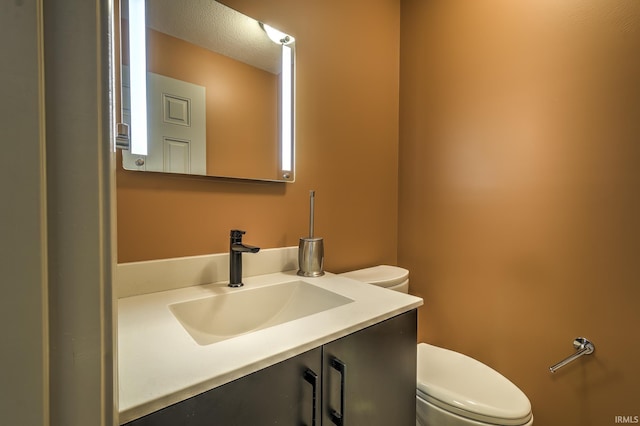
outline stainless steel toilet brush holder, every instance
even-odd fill
[[[298,258],[299,270],[297,271],[297,275],[308,277],[318,277],[324,275],[324,253],[323,238],[317,237],[309,237],[307,238],[300,238],[299,245]]]
[[[318,277],[324,275],[324,252],[323,239],[319,237],[314,237],[314,210],[315,190],[310,190],[310,211],[309,236],[305,238],[300,238],[299,242],[298,259],[299,269],[297,274],[306,277]]]

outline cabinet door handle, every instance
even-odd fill
[[[318,375],[310,369],[307,369],[304,374],[304,379],[312,385],[312,426],[316,426],[317,399],[317,395]]]
[[[333,357],[329,361],[330,366],[339,372],[341,377],[340,384],[340,410],[339,412],[334,409],[330,409],[330,417],[333,423],[337,426],[344,426],[345,422],[344,420],[345,404],[345,388],[346,368],[346,364],[337,358]]]

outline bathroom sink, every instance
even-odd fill
[[[263,287],[232,289],[224,288],[225,292],[207,297],[169,305],[170,310],[180,323],[198,344],[206,345],[308,316],[353,302],[353,300],[303,281],[291,281]]]

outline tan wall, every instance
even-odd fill
[[[316,189],[316,235],[325,237],[326,269],[338,272],[377,263],[395,263],[397,248],[397,191],[399,40],[400,7],[397,0],[324,1],[320,2],[226,0],[226,4],[295,36],[297,43],[297,125],[296,182],[292,184],[228,181],[125,171],[119,166],[117,172],[118,232],[118,261],[123,262],[221,252],[228,250],[228,235],[231,228],[246,229],[246,242],[266,248],[297,245],[299,237],[307,235],[308,217],[308,190]]]
[[[531,399],[537,425],[592,426],[614,424],[616,415],[640,415],[637,387],[640,376],[638,329],[640,322],[640,262],[640,143],[640,2],[631,1],[542,2],[538,1],[428,2],[420,0],[402,0],[400,127],[399,262],[411,270],[412,291],[426,299],[419,318],[419,339],[464,352],[494,367],[515,382]],[[571,341],[581,334],[595,341],[596,352],[551,376],[547,367],[573,352]]]

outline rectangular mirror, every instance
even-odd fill
[[[129,150],[123,150],[123,165],[126,170],[202,175],[219,177],[292,182],[294,178],[294,38],[212,0],[121,0],[122,88],[123,119],[130,129]]]

